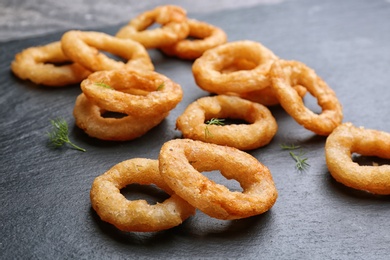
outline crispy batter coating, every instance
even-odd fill
[[[113,70],[111,71],[102,71],[93,73],[85,80],[81,84],[81,88],[83,92],[89,99],[100,107],[106,110],[141,117],[159,117],[174,108],[182,100],[183,92],[181,86],[162,74],[153,71],[127,70]],[[103,87],[96,85],[102,83],[110,87]]]
[[[272,88],[282,107],[300,124],[307,129],[312,131],[317,134],[326,136],[330,134],[336,127],[342,123],[343,115],[342,107],[334,91],[310,68],[301,62],[295,61],[277,60],[273,64],[270,71],[270,75],[272,82]],[[317,99],[318,105],[322,108],[322,112],[319,114],[314,113],[305,106],[301,97],[293,87],[291,87],[296,85],[300,85],[305,87],[311,95]]]
[[[73,112],[76,125],[90,136],[103,140],[114,141],[126,141],[135,139],[145,134],[160,123],[169,115],[169,111],[153,117],[148,118],[130,115],[120,118],[111,118],[103,116],[105,110],[101,108],[89,100],[84,94],[80,94],[76,100]]]
[[[11,68],[14,74],[18,77],[25,80],[29,80],[35,83],[53,87],[60,87],[72,84],[80,83],[84,79],[92,72],[77,63],[72,62],[63,52],[61,46],[61,42],[53,42],[46,45],[31,47],[24,50],[16,55],[14,60],[11,64]]]
[[[208,50],[200,57],[194,61],[192,68],[193,75],[198,86],[202,89],[209,92],[219,94],[225,94],[230,92],[239,94],[262,89],[271,85],[268,73],[272,64],[277,58],[273,52],[258,42],[243,40],[244,41],[229,42]]]
[[[234,147],[243,150],[248,150],[255,149],[268,144],[277,132],[278,127],[275,119],[267,107],[238,97],[222,95],[204,97],[199,99],[188,106],[182,115],[177,118],[176,126],[182,133],[184,137],[205,142]],[[204,123],[212,118],[231,119],[241,119],[249,123],[247,124],[211,125]]]
[[[390,165],[383,165],[363,166],[352,161],[352,153],[356,153],[367,156],[376,156],[390,160],[390,133],[385,132],[372,129],[367,129],[360,127],[355,127],[352,123],[348,122],[337,127],[327,138],[325,148],[326,162],[331,175],[339,182],[347,186],[355,189],[362,190],[377,194],[390,195]]]
[[[173,44],[178,41],[186,38],[189,33],[189,25],[185,22],[187,18],[186,14],[186,10],[178,6],[170,5],[165,5],[163,6],[159,6],[152,10],[142,13],[133,19],[126,25],[124,26],[117,32],[116,37],[120,38],[131,39],[141,43],[146,48],[156,48]],[[148,30],[149,27],[156,23],[161,25],[161,27]]]
[[[152,232],[171,228],[181,224],[186,219],[195,213],[195,208],[175,194],[163,180],[159,172],[158,160],[154,160],[139,158],[134,158],[117,164],[102,175],[97,177],[93,183],[90,192],[90,197],[93,209],[95,210],[102,220],[112,224],[122,231]],[[163,202],[151,206],[146,200],[135,200],[131,201],[125,198],[120,192],[121,189],[132,183],[136,183],[144,185],[150,185],[154,184],[166,192],[171,196]]]
[[[272,87],[270,86],[263,89],[240,94],[239,96],[242,98],[255,102],[259,103],[266,106],[271,106],[280,105],[279,101],[276,96]],[[307,89],[305,87],[298,85],[293,86],[293,87],[297,92],[300,97],[304,97],[307,93]]]
[[[70,59],[82,65],[92,71],[96,71],[120,69],[129,69],[154,70],[154,67],[148,53],[144,47],[139,43],[130,39],[121,39],[101,32],[72,30],[63,34],[61,41],[62,50]],[[108,52],[118,56],[126,60],[126,62],[115,60],[109,57],[99,50]]]
[[[238,219],[261,214],[269,210],[275,204],[277,197],[277,191],[270,172],[268,168],[260,163],[258,160],[249,154],[235,148],[186,139],[177,139],[166,142],[162,147],[159,156],[159,162],[160,172],[167,184],[181,197],[195,207],[199,209],[209,216],[220,219]],[[204,176],[201,172],[219,170],[222,175],[228,179],[234,179],[239,182],[244,192],[235,191],[231,191],[226,187],[216,183]]]

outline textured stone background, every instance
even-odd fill
[[[246,7],[261,4],[272,4],[280,2],[284,0],[247,0],[243,1],[231,0],[218,1],[202,0],[174,0],[170,1],[154,0],[143,1],[141,0],[117,0],[113,1],[101,0],[85,0],[81,1],[71,0],[2,0],[0,3],[0,40],[2,42],[14,39],[18,39],[30,36],[36,36],[60,30],[65,30],[75,28],[80,29],[99,26],[114,25],[127,22],[133,17],[141,12],[163,4],[175,4],[184,7],[189,13],[210,12],[241,7]]]
[[[184,89],[183,99],[164,122],[141,138],[125,143],[112,143],[91,139],[74,124],[73,110],[76,97],[80,94],[80,86],[50,89],[16,78],[10,71],[10,64],[16,53],[28,47],[60,39],[62,31],[69,29],[96,28],[108,33],[115,33],[116,25],[127,22],[138,13],[165,2],[134,0],[79,0],[70,7],[71,0],[0,0],[0,226],[0,259],[189,259],[293,259],[388,260],[390,253],[390,196],[377,196],[347,188],[333,179],[328,172],[324,155],[324,137],[316,136],[296,123],[279,105],[270,109],[277,120],[279,129],[271,144],[250,153],[270,168],[280,196],[272,210],[259,216],[237,221],[224,221],[211,218],[200,212],[178,227],[163,232],[143,234],[119,232],[110,224],[103,222],[91,207],[89,193],[92,180],[117,163],[135,157],[156,158],[164,142],[180,136],[179,131],[175,130],[175,120],[192,101],[208,94],[196,86],[191,71],[191,62],[165,57],[155,49],[151,51],[156,70],[178,82]],[[249,39],[261,42],[283,59],[295,59],[310,65],[335,91],[344,107],[344,119],[359,126],[390,132],[389,112],[390,108],[389,74],[390,54],[390,0],[281,0],[279,5],[275,0],[230,1],[189,0],[169,2],[184,6],[189,13],[221,26],[232,40]],[[72,126],[70,139],[87,150],[84,154],[67,148],[55,150],[48,148],[46,132],[50,130],[49,120],[62,116]],[[288,152],[280,149],[282,143],[300,145],[310,165],[306,172],[298,172]],[[390,164],[389,160],[379,161],[363,157],[360,162]],[[217,183],[230,185],[232,180],[228,180],[217,174]],[[309,96],[304,102],[310,106],[314,100]]]

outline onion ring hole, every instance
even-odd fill
[[[121,189],[120,190],[121,194],[127,199],[131,201],[132,200],[146,200],[150,205],[154,205],[158,203],[162,203],[171,196],[155,185],[154,184],[146,185],[136,183],[132,183]]]

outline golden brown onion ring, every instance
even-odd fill
[[[258,160],[247,153],[232,147],[222,146],[189,139],[176,139],[166,142],[162,147],[159,156],[159,162],[160,172],[167,184],[181,197],[195,207],[199,209],[209,216],[220,219],[238,219],[261,214],[269,210],[274,204],[277,198],[277,191],[270,172],[268,168],[261,164]],[[201,172],[219,170],[224,177],[237,180],[243,189],[243,192],[235,191],[231,191],[226,187],[216,183],[204,176]]]
[[[167,77],[159,73],[153,71],[127,70],[113,70],[111,71],[102,71],[93,73],[85,80],[81,84],[81,89],[87,97],[101,108],[109,111],[128,114],[140,117],[158,117],[173,109],[181,101],[183,93],[180,85],[174,82]],[[100,87],[101,83],[110,87]],[[134,93],[137,91],[144,93],[142,94]]]
[[[62,36],[61,41],[63,52],[71,59],[76,62],[93,71],[124,69],[155,70],[148,53],[144,47],[139,43],[130,39],[121,39],[101,32],[72,30],[67,32]],[[118,56],[126,60],[125,62],[120,61],[109,57],[100,51],[105,51]]]
[[[234,147],[243,150],[248,150],[255,149],[268,144],[272,139],[276,133],[278,128],[276,121],[267,107],[238,97],[221,95],[205,97],[199,99],[188,106],[182,115],[177,118],[176,127],[182,132],[184,137],[205,142]],[[204,123],[213,118],[232,119],[240,119],[249,123],[247,124],[210,125]]]
[[[187,18],[186,14],[186,10],[178,6],[170,5],[166,5],[164,6],[159,6],[152,10],[147,11],[139,15],[118,31],[116,37],[128,39],[132,39],[141,43],[146,48],[156,48],[174,44],[174,43],[187,37],[189,32],[189,25],[185,22]],[[148,30],[149,27],[156,23],[163,25],[159,28],[157,28]]]
[[[119,118],[111,118],[103,116],[106,111],[93,103],[83,94],[81,94],[77,97],[73,113],[76,125],[83,130],[90,136],[103,140],[114,141],[126,141],[135,139],[145,134],[154,127],[156,126],[169,115],[169,111],[149,118],[129,115]]]
[[[381,158],[390,159],[390,133],[385,132],[372,129],[367,129],[360,127],[356,127],[351,123],[344,123],[336,128],[327,138],[325,148],[326,162],[331,175],[339,182],[347,186],[355,189],[367,191],[375,194],[390,195],[390,165],[367,166],[363,166],[352,161],[352,153],[357,153],[366,156],[376,156]]]
[[[154,160],[139,158],[129,159],[114,166],[105,173],[94,180],[90,192],[90,197],[92,206],[102,220],[112,224],[122,231],[151,232],[165,230],[179,225],[186,219],[195,213],[195,209],[189,204],[174,193],[164,181],[159,172],[158,160]],[[151,206],[146,200],[136,200],[130,201],[120,193],[120,189],[134,183],[145,185],[155,185],[165,191],[171,196],[163,202]]]
[[[184,39],[179,41],[172,45],[166,46],[160,48],[164,53],[170,56],[174,56],[178,57],[182,59],[193,60],[200,57],[206,50],[213,48],[222,44],[226,43],[227,39],[226,33],[220,28],[204,22],[193,19],[189,19],[185,22],[187,22],[189,26],[189,36],[195,39]]]
[[[192,69],[195,80],[198,86],[202,89],[211,93],[224,94],[231,92],[240,94],[262,89],[271,85],[268,73],[272,64],[277,58],[272,51],[268,49],[258,42],[248,41],[237,41],[235,42],[229,42],[208,50],[200,57],[194,61]]]
[[[43,46],[30,47],[17,54],[14,60],[11,64],[11,68],[14,74],[18,77],[25,80],[29,80],[37,84],[55,87],[59,87],[79,83],[88,76],[92,72],[77,63],[74,63],[62,52],[61,44],[58,40],[57,42],[53,42]]]
[[[301,62],[293,61],[278,60],[273,63],[270,71],[270,75],[274,92],[281,105],[296,121],[307,129],[312,131],[317,134],[326,136],[330,134],[336,127],[342,123],[343,116],[342,107],[334,91],[310,68]],[[318,105],[322,108],[322,112],[319,114],[314,113],[305,106],[302,99],[293,86],[300,85],[306,88],[311,95],[317,99]]]
[[[263,89],[259,90],[252,91],[247,93],[243,93],[239,95],[242,98],[249,100],[253,102],[256,102],[266,106],[271,106],[280,105],[279,101],[274,93],[274,89],[270,86]],[[298,85],[292,87],[297,91],[297,92],[300,97],[304,97],[307,92],[307,90],[305,87]]]

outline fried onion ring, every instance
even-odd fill
[[[226,33],[220,28],[204,22],[193,19],[189,19],[185,22],[187,22],[189,26],[189,37],[195,38],[194,40],[186,39],[179,41],[172,45],[160,48],[163,53],[170,56],[174,56],[178,57],[182,59],[193,60],[200,57],[206,50],[213,48],[222,44],[226,43],[227,39]]]
[[[148,53],[144,47],[139,43],[130,39],[120,39],[110,35],[100,32],[71,30],[62,35],[61,41],[63,52],[71,59],[76,62],[93,71],[124,69],[154,70],[154,67]],[[126,60],[126,63],[111,58],[99,51],[100,50],[105,51],[116,55]]]
[[[61,48],[61,42],[57,41],[58,42],[53,42],[43,46],[30,47],[17,54],[14,60],[11,64],[11,69],[16,76],[24,80],[29,80],[37,84],[55,87],[59,87],[79,83],[88,76],[92,72],[77,63],[73,63],[63,52]]]
[[[130,39],[140,42],[145,48],[156,48],[173,44],[178,41],[186,38],[189,33],[189,25],[185,22],[187,18],[186,14],[186,10],[178,6],[170,5],[156,7],[155,9],[147,11],[139,15],[118,31],[115,37]],[[156,23],[161,24],[163,27],[147,30],[149,27]]]
[[[343,116],[342,107],[334,91],[310,68],[301,62],[293,61],[278,60],[273,63],[270,72],[270,76],[272,80],[272,88],[282,107],[301,125],[319,135],[327,136],[339,125],[342,123]],[[317,99],[318,104],[322,109],[321,114],[316,114],[310,110],[305,106],[301,97],[293,87],[291,87],[296,85],[300,85],[305,87],[311,95]]]
[[[93,183],[90,192],[90,198],[92,206],[102,220],[112,224],[122,231],[139,232],[151,232],[165,230],[179,225],[186,219],[195,213],[195,208],[175,194],[163,180],[159,172],[158,160],[154,160],[139,158],[134,158],[117,164],[102,175],[97,177]],[[144,185],[149,185],[154,184],[169,194],[171,196],[163,202],[151,205],[145,200],[129,200],[119,192],[121,189],[132,183],[138,183]]]
[[[269,210],[275,204],[277,197],[277,191],[275,186],[269,169],[249,154],[235,148],[186,139],[175,139],[165,143],[160,150],[159,159],[160,174],[175,193],[206,214],[212,217],[220,219],[238,219],[261,214]],[[226,186],[215,183],[200,172],[219,170],[224,177],[237,180],[243,189],[243,192],[235,191],[230,191]]]
[[[268,144],[272,140],[278,129],[276,121],[267,107],[241,98],[232,96],[218,95],[219,96],[205,97],[201,98],[189,105],[186,109],[183,114],[178,117],[176,123],[176,127],[182,132],[184,137],[205,142],[234,147],[243,150],[248,150],[255,149]],[[204,122],[213,118],[217,118],[242,119],[250,124],[209,125]]]
[[[367,191],[375,194],[390,195],[390,165],[366,166],[362,166],[352,161],[352,153],[356,153],[367,156],[375,156],[386,159],[390,159],[390,133],[371,129],[367,129],[360,127],[355,127],[352,123],[348,122],[337,127],[327,138],[325,148],[326,161],[329,171],[335,180],[347,186],[355,189]]]
[[[180,85],[163,75],[153,71],[111,70],[113,71],[102,71],[93,73],[81,83],[81,89],[86,96],[100,107],[106,110],[114,112],[123,113],[140,117],[151,117],[163,114],[172,109],[181,101],[183,93]],[[102,83],[110,87],[101,87],[97,85]],[[143,94],[134,94],[135,91],[143,92]]]
[[[145,134],[160,123],[169,115],[169,111],[149,118],[129,115],[121,118],[108,118],[103,116],[106,111],[93,103],[83,94],[80,94],[76,100],[73,112],[76,125],[84,131],[90,136],[103,140],[114,141],[126,141],[135,139]]]
[[[280,104],[279,101],[274,93],[274,89],[270,86],[263,89],[240,94],[239,96],[242,98],[249,100],[253,102],[256,102],[266,106],[274,106]],[[307,89],[305,87],[298,85],[293,86],[293,87],[297,92],[300,97],[304,97],[307,93]]]
[[[265,47],[260,42],[246,41],[229,42],[218,46],[209,50],[205,51],[203,55],[194,61],[192,68],[193,75],[198,86],[202,89],[211,93],[224,94],[231,92],[234,93],[246,93],[252,91],[259,90],[264,88],[270,86],[270,80],[268,74],[270,68],[272,64],[277,58],[273,52]]]

